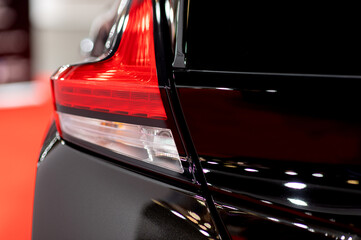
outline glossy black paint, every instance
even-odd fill
[[[177,91],[181,105],[196,151],[199,156],[209,189],[218,207],[218,211],[232,238],[237,239],[261,239],[266,236],[276,239],[281,232],[283,237],[297,239],[347,238],[357,239],[360,234],[361,222],[360,154],[361,132],[360,118],[357,109],[361,99],[357,85],[358,77],[319,75],[246,73],[188,70],[176,70],[174,74]],[[256,228],[263,228],[266,232],[256,232]]]
[[[270,206],[263,207],[261,202],[254,202],[247,200],[246,201],[238,200],[236,204],[230,204],[228,200],[224,200],[224,197],[217,197],[216,194],[215,200],[221,216],[226,225],[233,240],[244,239],[294,239],[298,240],[305,239],[310,239],[314,240],[323,239],[360,239],[355,233],[346,228],[343,228],[334,224],[330,224],[314,221],[314,217],[308,215],[300,216],[302,215],[297,216],[283,212],[275,206],[273,210]]]
[[[185,40],[187,68],[191,69],[254,72],[338,74],[358,75],[361,73],[359,56],[361,52],[360,37],[357,30],[360,17],[356,4],[323,3],[323,2],[302,3],[290,2],[279,4],[271,2],[254,2],[244,1],[220,2],[215,0],[203,1],[189,0],[188,26]]]
[[[123,168],[58,142],[47,155],[46,159],[39,164],[37,176],[34,211],[33,232],[33,239],[166,239],[170,238],[181,239],[219,239],[217,231],[208,209],[206,201],[196,189],[192,191],[182,189]]]
[[[360,234],[361,224],[361,188],[359,184],[361,175],[361,168],[340,165],[336,166],[323,164],[318,165],[312,164],[298,164],[287,162],[273,162],[269,160],[247,159],[221,159],[205,158],[201,157],[202,165],[208,182],[209,188],[215,195],[224,196],[223,205],[232,204],[238,204],[242,209],[245,205],[238,202],[246,202],[253,203],[253,210],[258,210],[261,215],[262,212],[255,206],[267,206],[270,208],[278,208],[278,214],[288,214],[288,221],[295,222],[302,215],[308,219],[313,218],[313,224],[329,224],[328,229],[330,230],[343,227],[345,232],[350,232],[354,234]],[[302,222],[307,224],[307,219]],[[268,216],[268,217],[275,218],[273,215]],[[327,228],[323,227],[326,232]]]
[[[361,101],[361,96],[358,84],[358,77],[293,75],[255,74],[191,71],[175,71],[175,81],[183,111],[189,127],[198,154],[207,156],[224,157],[247,157],[265,159],[301,162],[344,164],[360,164],[361,127],[360,120],[360,115],[357,110]]]

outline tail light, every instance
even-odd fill
[[[90,148],[95,145],[119,154],[180,173],[184,172],[180,159],[172,130],[168,127],[170,119],[166,112],[165,106],[167,102],[163,100],[158,81],[154,46],[153,27],[153,11],[152,0],[136,0],[130,1],[123,0],[119,9],[125,12],[119,20],[117,27],[121,39],[111,56],[97,62],[62,67],[52,77],[52,84],[56,109],[56,119],[59,132],[64,139],[71,138],[80,139]]]

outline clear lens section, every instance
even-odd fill
[[[117,153],[161,167],[180,173],[184,172],[176,146],[170,129],[144,126],[125,123],[102,120],[84,117],[58,112],[59,119],[62,132],[74,137],[103,147],[111,150]]]

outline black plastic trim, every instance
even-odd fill
[[[77,109],[60,105],[56,104],[56,109],[61,112],[86,117],[111,121],[127,123],[140,125],[147,126],[158,127],[163,128],[167,127],[164,120],[161,120],[145,118],[129,116],[125,115],[115,114],[105,112],[101,112],[93,111],[82,109]]]
[[[331,85],[336,81],[341,81],[339,80],[354,82],[357,80],[361,80],[361,76],[335,75],[309,74],[298,74],[276,73],[241,72],[223,71],[195,70],[187,69],[189,70],[175,70],[174,73],[176,76],[176,83],[177,87],[184,87],[221,88],[231,88],[235,89],[247,87],[252,87],[253,85],[262,86],[265,88],[270,87],[274,87],[281,84],[284,85],[295,85],[295,82],[304,84],[309,83],[313,83],[313,86]]]

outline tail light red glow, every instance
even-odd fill
[[[159,90],[156,68],[153,35],[153,25],[152,2],[149,0],[143,1],[133,1],[128,16],[124,21],[123,34],[117,50],[111,58],[98,62],[69,67],[53,76],[53,85],[56,104],[67,107],[117,114],[126,115],[165,120],[167,118],[161,98]]]
[[[169,128],[163,128],[150,124],[156,120],[168,120],[162,100],[158,82],[154,47],[153,24],[153,11],[152,0],[123,0],[130,4],[129,12],[118,22],[122,24],[122,36],[117,49],[111,57],[98,62],[88,63],[60,68],[58,72],[52,77],[53,90],[57,113],[56,119],[59,132],[62,137],[69,136],[81,140],[86,143],[91,143],[90,148],[94,145],[100,146],[119,154],[180,173],[184,172],[172,132]],[[119,116],[120,121],[110,121],[102,118],[102,112]],[[96,118],[81,116],[80,110],[98,113]],[[130,119],[143,118],[142,122],[149,123],[144,125],[134,124]],[[125,123],[119,115],[132,116]],[[72,109],[71,114],[65,110]]]

